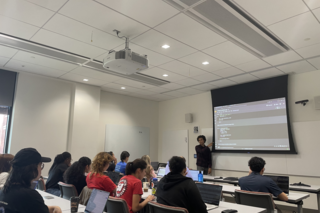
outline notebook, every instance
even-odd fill
[[[269,175],[265,175],[263,176],[268,177],[272,179],[278,186],[286,195],[289,195],[289,176],[275,176]]]
[[[84,213],[103,213],[105,206],[109,197],[110,193],[105,191],[95,189],[94,188],[90,197],[85,210]]]
[[[218,185],[205,184],[201,183],[196,183],[203,201],[206,205],[207,206],[207,210],[218,208],[220,202],[222,191],[222,186]]]

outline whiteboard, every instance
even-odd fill
[[[106,125],[105,147],[104,151],[108,152],[112,150],[119,162],[122,151],[128,151],[130,154],[129,161],[132,161],[138,158],[140,158],[144,155],[149,155],[150,149],[150,137],[149,128],[145,127],[128,126],[114,125]]]
[[[256,156],[262,157],[266,162],[266,173],[285,174],[290,175],[311,176],[320,177],[320,170],[316,166],[320,160],[320,156],[319,152],[320,148],[320,121],[309,121],[307,122],[296,122],[292,124],[293,137],[298,154],[264,154],[226,153],[213,153],[213,169],[220,170],[242,171],[246,172],[249,170],[248,163],[251,157]],[[212,128],[205,129],[202,129],[202,133],[208,138],[212,137]]]
[[[187,167],[189,164],[189,159],[188,155],[189,155],[188,130],[168,130],[163,133],[162,140],[162,153],[161,162],[164,163],[168,162],[171,157],[176,156],[183,156],[186,160]]]

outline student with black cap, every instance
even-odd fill
[[[6,213],[31,213],[62,213],[60,207],[54,206],[46,206],[42,197],[37,191],[31,188],[32,181],[37,181],[41,175],[41,171],[44,167],[44,163],[50,162],[52,160],[50,158],[42,157],[39,152],[35,149],[31,148],[26,148],[19,151],[15,156],[11,163],[12,167],[7,180],[3,188],[0,192],[0,201],[5,210]]]

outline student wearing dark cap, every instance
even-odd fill
[[[26,148],[21,150],[16,154],[11,163],[12,164],[12,168],[8,176],[8,178],[3,188],[0,192],[0,201],[5,210],[6,213],[31,213],[62,213],[60,207],[54,206],[46,206],[42,197],[37,191],[31,188],[32,181],[37,181],[41,175],[41,171],[44,167],[44,163],[50,162],[52,160],[50,158],[42,157],[39,152],[35,149],[31,148]]]

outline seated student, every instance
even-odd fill
[[[152,166],[151,165],[151,160],[149,156],[147,155],[145,155],[140,158],[145,161],[147,163],[146,176],[148,180],[152,178],[156,178],[157,177]]]
[[[3,188],[4,185],[8,177],[9,172],[11,168],[10,160],[11,161],[12,161],[14,157],[13,155],[9,154],[4,154],[0,155],[0,189]]]
[[[114,195],[116,191],[116,186],[111,179],[107,176],[103,174],[104,170],[105,172],[109,166],[109,163],[113,160],[112,156],[105,152],[101,152],[97,154],[93,160],[91,168],[92,168],[92,171],[86,176],[87,187],[91,189],[97,189],[105,191],[110,192],[111,195]]]
[[[8,178],[3,188],[0,192],[0,200],[5,209],[5,213],[32,213],[62,213],[61,209],[56,206],[46,206],[42,197],[35,189],[31,189],[31,185],[32,181],[38,181],[41,175],[41,171],[44,167],[44,163],[50,162],[52,160],[50,158],[42,157],[36,149],[30,148],[26,148],[19,151],[15,156],[12,162],[12,169],[9,174]]]
[[[109,172],[114,172],[115,170],[115,166],[117,163],[117,159],[112,151],[108,152],[107,153],[111,155],[113,159],[113,161],[111,161],[107,170],[108,172],[111,171]]]
[[[170,169],[170,173],[162,178],[158,184],[158,187],[156,192],[157,196],[157,202],[161,204],[178,207],[181,207],[187,209],[189,213],[207,213],[206,206],[203,201],[200,194],[199,190],[194,182],[191,178],[185,177],[186,173],[186,164],[184,159],[177,156],[173,156],[169,161]]]
[[[169,161],[168,160],[165,170],[165,175],[167,175],[170,171],[169,165]],[[191,174],[189,173],[189,169],[190,168],[186,167],[186,177],[188,177],[192,178]],[[185,158],[181,156],[181,159],[182,157],[185,161]]]
[[[49,171],[49,175],[46,184],[46,192],[57,196],[60,196],[60,191],[59,187],[58,182],[63,182],[63,175],[66,170],[71,166],[71,154],[68,152],[63,152],[63,153],[56,156],[54,160],[54,162]]]
[[[129,209],[131,213],[139,211],[146,206],[148,202],[154,200],[154,196],[150,195],[142,202],[140,203],[142,193],[143,195],[142,187],[142,183],[141,181],[144,177],[146,173],[145,171],[147,166],[146,162],[140,159],[137,159],[132,162],[129,162],[126,167],[126,173],[125,171],[126,176],[123,177],[119,182],[116,193],[116,197],[122,198],[125,199],[128,205]]]
[[[125,169],[130,156],[130,155],[127,151],[123,151],[121,154],[120,159],[122,160],[118,163],[117,164],[115,170],[115,172],[119,172],[120,173],[125,174]]]
[[[64,181],[65,183],[74,185],[77,190],[79,196],[84,187],[87,186],[85,173],[89,173],[91,168],[91,160],[87,157],[81,157],[79,160],[79,161],[74,162],[66,171],[64,174]]]
[[[252,157],[249,161],[249,165],[250,171],[248,176],[243,177],[239,179],[239,184],[242,190],[260,192],[265,192],[273,194],[274,196],[279,198],[279,199],[284,201],[288,201],[288,197],[287,196],[276,184],[273,180],[267,177],[263,176],[265,169],[264,167],[266,163],[262,158],[258,157]]]

